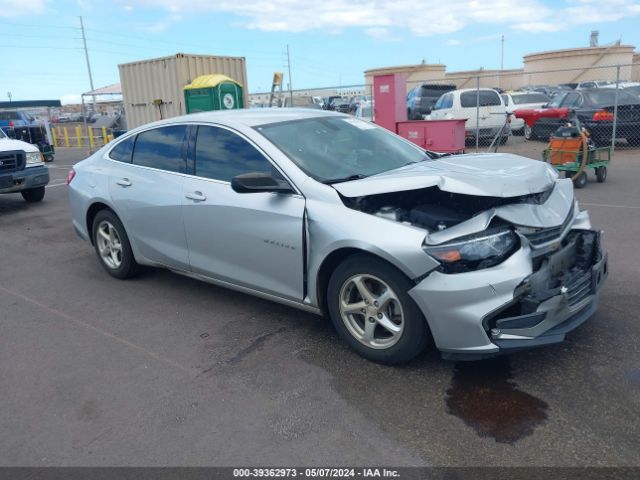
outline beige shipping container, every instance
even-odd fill
[[[186,114],[183,88],[198,76],[210,74],[224,74],[240,83],[245,93],[244,97],[245,109],[248,104],[248,90],[245,58],[202,55],[194,55],[178,53],[172,56],[151,59],[118,65],[127,125],[129,129],[154,121]]]

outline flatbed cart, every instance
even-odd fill
[[[586,156],[582,148],[577,149],[570,149],[554,148],[552,145],[554,138],[550,143],[550,147],[544,150],[542,154],[543,160],[550,164],[558,171],[564,172],[565,178],[572,178],[576,188],[585,188],[587,181],[587,169],[594,169],[596,178],[598,183],[602,183],[606,181],[607,175],[607,168],[611,161],[611,147],[587,148]],[[585,162],[582,161],[586,158]]]
[[[564,172],[565,178],[572,178],[575,188],[584,188],[587,183],[587,169],[594,169],[596,178],[599,184],[605,182],[607,177],[607,168],[611,162],[612,152],[611,147],[596,147],[590,136],[589,132],[582,126],[575,110],[565,109],[536,109],[534,110],[517,110],[513,113],[519,118],[524,118],[526,122],[534,122],[544,117],[553,118],[567,118],[567,123],[556,130],[550,139],[547,147],[542,153],[542,159],[553,166],[556,170]]]

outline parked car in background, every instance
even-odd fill
[[[550,98],[543,93],[537,92],[513,92],[511,93],[505,93],[501,95],[505,104],[507,112],[512,113],[517,109],[530,108],[541,108],[550,102]],[[517,135],[525,134],[528,127],[523,120],[512,116],[510,126],[513,133]]]
[[[455,85],[426,84],[422,84],[411,89],[407,95],[407,118],[410,120],[421,120],[426,115],[430,114],[433,107],[440,96],[447,92],[457,89]]]
[[[44,158],[37,146],[26,142],[9,138],[0,128],[0,194],[20,193],[26,202],[40,202],[45,196],[45,187],[49,182],[49,169],[44,163]]]
[[[372,122],[375,121],[374,106],[374,101],[369,101],[367,102],[362,102],[358,107],[355,113],[355,117]]]
[[[323,98],[323,103],[322,108],[325,110],[329,110],[329,111],[333,110],[333,102],[335,99],[339,99],[342,97],[338,95],[333,95],[335,96],[328,96]]]
[[[616,83],[609,81],[602,80],[598,81],[589,81],[581,82],[576,86],[576,90],[590,89],[599,88],[605,87]]]
[[[614,114],[614,107],[616,96],[618,101],[616,127],[616,138],[624,138],[629,145],[640,146],[640,99],[636,96],[623,89],[595,88],[597,89],[584,89],[572,91],[553,102],[549,106],[575,110],[580,122],[590,133],[595,145],[602,146],[610,145],[613,132]],[[531,128],[531,138],[539,138],[545,140],[563,124],[565,120],[554,118],[539,118]]]
[[[329,110],[338,112],[343,113],[354,113],[354,107],[349,97],[335,97],[332,101]]]
[[[449,92],[441,96],[437,101],[428,117],[430,119],[466,119],[465,127],[467,140],[471,141],[475,139],[477,131],[480,142],[489,142],[497,135],[505,123],[506,119],[506,109],[503,99],[497,91],[492,89],[463,89]],[[508,132],[499,141],[503,144],[507,139]],[[479,112],[476,110],[479,104]]]
[[[600,242],[600,230],[591,228],[588,212],[580,210],[570,179],[560,179],[550,164],[510,154],[440,156],[426,151],[383,128],[346,115],[314,110],[267,109],[206,112],[171,118],[134,129],[77,164],[69,171],[69,200],[73,226],[79,236],[93,244],[98,261],[108,274],[121,280],[135,275],[139,265],[162,267],[184,275],[330,317],[339,335],[361,356],[387,365],[407,362],[430,346],[449,358],[470,360],[564,341],[565,335],[593,315],[607,274],[607,256]],[[127,287],[134,291],[141,286],[137,282]]]

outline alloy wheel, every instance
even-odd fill
[[[110,269],[117,269],[121,266],[123,257],[123,247],[119,236],[117,230],[109,221],[103,220],[98,226],[96,233],[96,241],[101,259]]]
[[[396,344],[401,337],[405,325],[402,305],[397,295],[389,285],[375,276],[366,274],[359,274],[351,277],[345,281],[340,291],[339,307],[342,321],[352,336],[360,342],[368,347],[376,349],[386,349]]]

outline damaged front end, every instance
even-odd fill
[[[600,232],[589,230],[573,230],[566,237],[556,251],[534,259],[534,272],[523,280],[514,291],[514,297],[511,303],[488,315],[483,320],[483,325],[494,344],[503,349],[515,349],[560,342],[564,339],[565,334],[578,326],[593,314],[597,306],[597,294],[608,274],[607,255],[602,249]]]
[[[571,331],[591,316],[597,307],[598,292],[607,276],[607,255],[602,248],[600,233],[591,229],[588,213],[579,211],[570,180],[557,180],[542,191],[509,197],[472,195],[443,191],[438,186],[399,192],[386,192],[357,197],[341,197],[347,207],[425,230],[423,251],[439,262],[439,266],[414,280],[417,284],[408,292],[424,313],[436,343],[445,358],[476,359],[516,350],[560,342]]]

